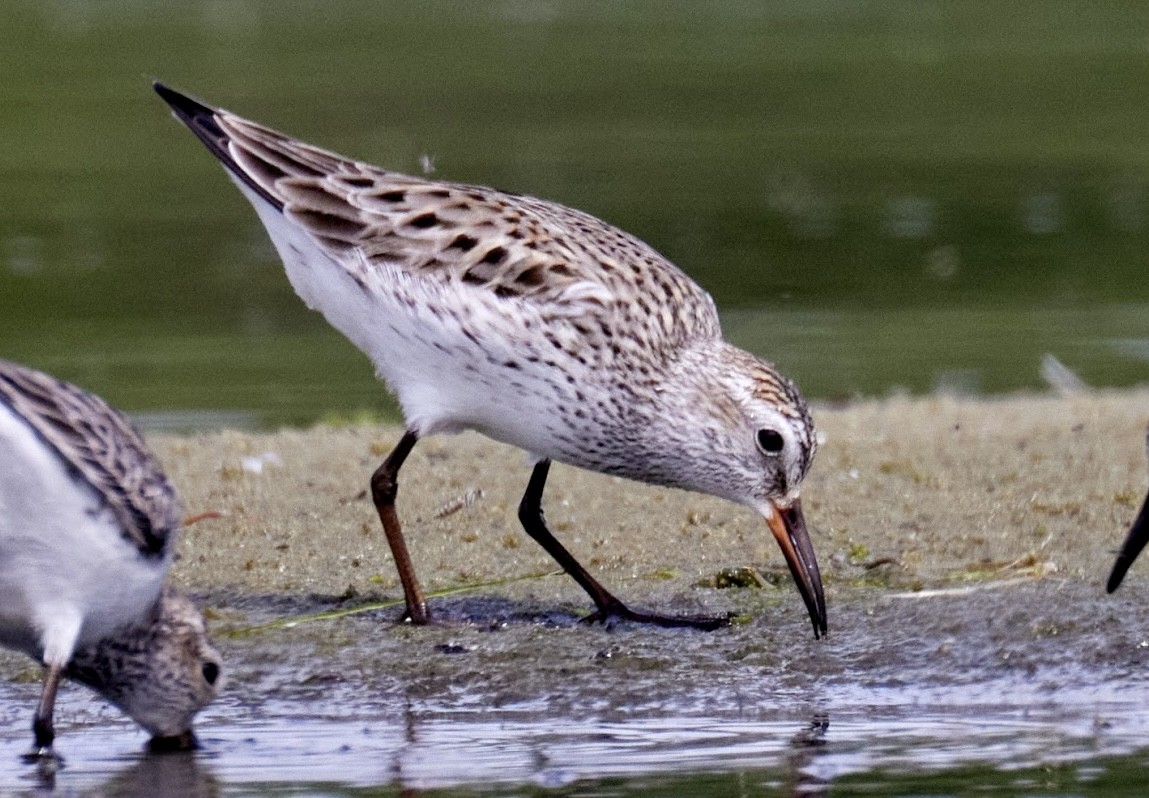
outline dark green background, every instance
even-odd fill
[[[254,214],[197,141],[172,120],[148,86],[153,77],[328,148],[401,170],[419,172],[421,155],[432,156],[438,176],[538,195],[588,210],[645,239],[697,278],[717,298],[732,339],[776,361],[816,399],[941,390],[984,393],[1043,388],[1038,363],[1048,351],[1094,385],[1135,385],[1149,375],[1149,147],[1149,6],[1138,3],[996,2],[365,2],[280,0],[173,3],[11,0],[0,7],[0,353],[73,379],[133,411],[160,411],[178,423],[304,423],[333,414],[393,412],[365,359],[295,298]],[[247,415],[195,417],[193,410],[252,411]]]

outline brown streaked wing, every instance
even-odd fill
[[[68,468],[93,487],[120,524],[126,539],[147,556],[163,556],[168,538],[181,526],[182,509],[174,490],[156,459],[137,432],[120,413],[98,397],[68,383],[15,363],[0,359],[0,400],[22,418],[63,461]]]
[[[718,317],[711,298],[685,274],[646,243],[586,213],[537,198],[509,194],[489,188],[424,179],[392,172],[313,147],[219,109],[214,120],[229,139],[227,149],[235,165],[263,192],[280,202],[285,215],[300,225],[333,254],[346,255],[336,260],[363,286],[368,282],[363,271],[384,262],[430,279],[472,286],[504,299],[528,302],[558,315],[589,315],[635,328],[635,315],[642,317],[639,326],[655,337],[649,344],[673,344],[692,337],[719,337]]]

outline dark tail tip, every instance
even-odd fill
[[[216,119],[216,109],[198,101],[189,96],[172,89],[159,81],[155,81],[152,86],[157,93],[171,108],[175,117],[189,128],[225,165],[232,166],[233,159],[227,149],[228,136],[220,127]]]
[[[218,121],[219,110],[171,88],[157,79],[152,85],[155,91],[171,108],[174,116],[193,132],[217,159],[233,174],[263,198],[277,208],[282,209],[283,203],[255,181],[237,162],[228,148],[230,136],[220,125]]]
[[[177,117],[199,134],[195,126],[207,123],[218,131],[218,126],[214,122],[215,109],[189,96],[172,89],[158,80],[153,82],[153,87],[157,94],[168,103]]]

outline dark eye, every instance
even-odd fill
[[[202,667],[202,676],[209,685],[215,685],[220,673],[220,668],[218,664],[214,662],[207,662]]]
[[[777,455],[784,449],[784,440],[782,436],[778,431],[766,428],[758,431],[757,436],[757,442],[760,449],[767,455]]]

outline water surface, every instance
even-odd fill
[[[392,625],[395,609],[253,631],[251,623],[323,609],[324,601],[217,597],[211,602],[224,617],[222,643],[229,656],[229,689],[198,723],[203,749],[191,757],[142,754],[144,735],[76,687],[63,692],[59,746],[68,763],[55,779],[58,790],[85,794],[216,795],[637,795],[1127,796],[1142,795],[1149,744],[1149,647],[1140,621],[1127,628],[1112,623],[1148,596],[1142,584],[1110,601],[1091,587],[1050,579],[928,595],[838,589],[834,597],[836,631],[824,642],[805,638],[800,609],[752,593],[734,598],[757,613],[753,622],[712,634],[622,626],[609,630],[578,625],[574,614],[528,601],[480,595],[436,602],[442,627],[412,630]],[[12,719],[32,708],[35,685],[0,685],[0,707]],[[15,767],[0,773],[0,791],[32,794],[33,770]],[[29,742],[23,722],[0,731],[0,756],[15,758]]]
[[[0,40],[13,55],[0,94],[0,186],[8,200],[0,211],[0,351],[88,386],[134,412],[187,411],[193,427],[220,423],[209,411],[241,412],[255,424],[306,423],[329,414],[394,412],[363,358],[295,298],[253,213],[210,157],[148,90],[153,77],[321,145],[393,168],[530,193],[591,211],[652,243],[715,294],[733,339],[778,362],[814,398],[942,390],[983,393],[1043,388],[1040,361],[1049,352],[1092,385],[1129,385],[1145,380],[1149,325],[1145,255],[1149,221],[1149,170],[1143,148],[1149,117],[1140,89],[1149,79],[1149,9],[1118,3],[876,3],[502,2],[193,2],[161,10],[148,4],[15,1],[0,8]]]

